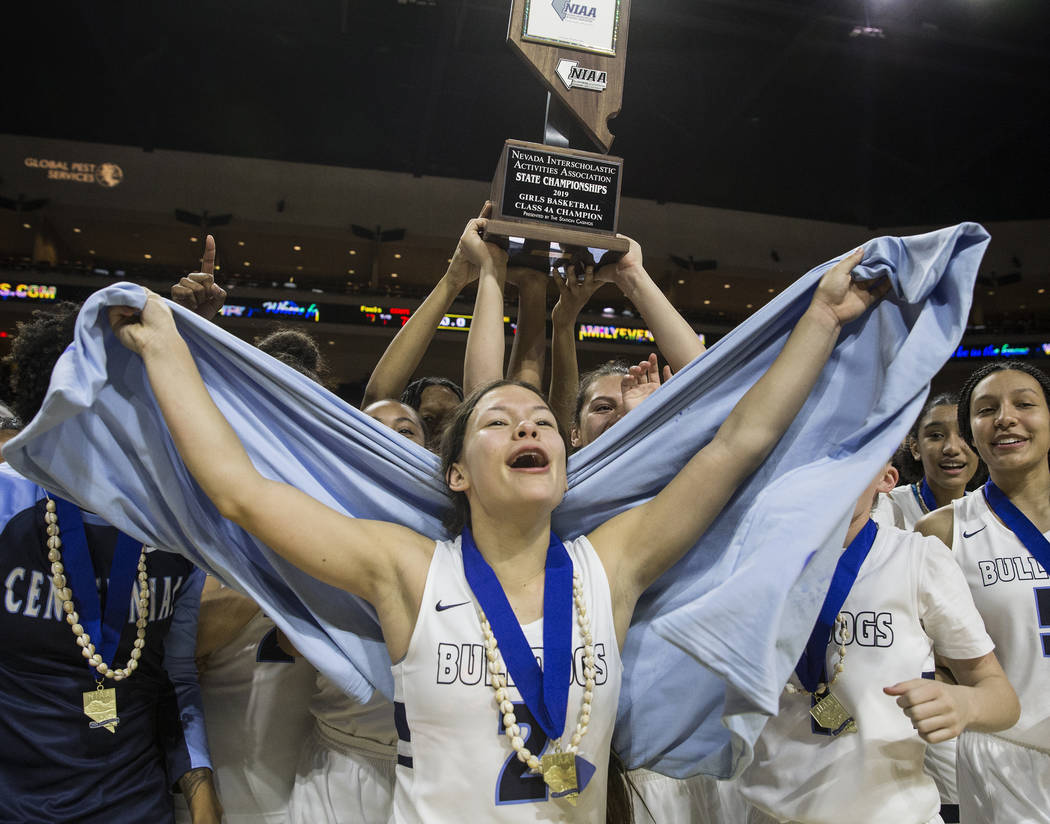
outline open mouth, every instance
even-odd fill
[[[549,462],[547,456],[542,450],[536,449],[526,449],[514,455],[509,463],[510,468],[515,469],[541,469],[547,467]]]
[[[940,470],[950,473],[957,473],[962,471],[966,468],[966,464],[963,462],[948,462],[939,464]]]

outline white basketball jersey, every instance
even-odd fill
[[[259,611],[232,641],[208,656],[200,682],[211,755],[226,822],[282,822],[295,779],[299,750],[314,724],[307,705],[314,688],[314,669],[304,658],[287,656],[277,645],[275,624]]]
[[[990,510],[983,492],[977,492],[954,502],[953,551],[970,587],[974,600],[995,643],[997,656],[1021,703],[1021,717],[1014,727],[995,734],[1003,738],[1050,753],[1050,580],[1047,573],[1012,532]]]
[[[318,690],[309,701],[309,708],[316,720],[318,733],[323,741],[339,751],[353,750],[374,756],[394,758],[396,754],[396,735],[394,725],[394,711],[392,703],[377,690],[369,701],[363,704],[347,696],[332,681],[318,672],[316,685]]]
[[[405,659],[392,667],[395,683],[395,715],[398,737],[398,759],[393,821],[397,824],[429,824],[446,821],[483,822],[586,822],[604,824],[608,759],[618,702],[622,670],[613,621],[610,587],[600,560],[585,536],[565,544],[575,570],[581,573],[594,647],[596,675],[589,726],[578,750],[597,770],[573,808],[566,800],[551,800],[542,777],[529,773],[502,732],[502,722],[488,674],[483,635],[472,592],[464,575],[459,539],[437,543],[416,624]],[[583,643],[573,609],[573,678],[569,691],[565,729],[568,736],[575,728],[583,694]],[[548,743],[544,732],[532,719],[517,689],[509,689],[527,749],[539,756]],[[542,665],[542,618],[521,628]]]
[[[908,484],[894,488],[888,493],[879,493],[871,517],[881,526],[894,526],[905,531],[914,529],[916,522],[927,513],[920,500],[917,484]]]
[[[962,576],[942,542],[882,525],[840,612],[849,630],[844,667],[831,690],[855,720],[859,732],[830,736],[810,719],[811,695],[782,693],[778,715],[770,719],[755,744],[754,760],[739,779],[741,792],[752,805],[780,820],[801,821],[810,824],[840,824],[844,821],[920,824],[936,816],[940,803],[936,785],[922,770],[925,745],[893,697],[883,694],[883,687],[920,677],[933,647],[950,658],[976,658],[993,649]],[[833,674],[841,638],[836,628],[836,636],[826,649],[826,668]],[[794,673],[790,683],[800,686]]]

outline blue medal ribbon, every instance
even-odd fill
[[[491,627],[509,674],[527,706],[550,740],[558,739],[564,731],[572,664],[573,605],[572,586],[573,565],[562,541],[552,531],[546,558],[543,615],[543,669],[539,666],[497,577],[476,546],[470,528],[465,528],[460,539],[465,576]]]
[[[107,589],[105,611],[103,615],[82,516],[79,507],[54,495],[60,531],[62,562],[81,624],[96,646],[96,651],[108,666],[112,666],[123,630],[127,622],[132,588],[137,578],[138,562],[142,548],[142,544],[119,532],[111,566]],[[88,663],[90,670],[96,669]]]
[[[925,477],[923,477],[921,481],[917,486],[918,491],[927,512],[932,512],[939,508],[931,489]]]
[[[826,649],[837,617],[874,542],[878,529],[877,523],[870,519],[843,552],[837,563],[830,586],[813,630],[795,670],[801,684],[808,692],[814,692],[819,683],[826,682]]]
[[[1050,542],[1025,514],[1019,510],[993,481],[988,480],[983,488],[984,496],[992,510],[1015,535],[1046,572],[1050,572]]]

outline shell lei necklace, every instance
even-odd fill
[[[838,660],[835,665],[831,679],[827,683],[819,682],[813,692],[797,687],[789,681],[784,688],[785,693],[792,695],[798,694],[811,695],[818,699],[816,704],[810,709],[810,714],[823,729],[832,731],[832,735],[837,735],[843,732],[857,732],[856,723],[845,708],[831,692],[831,688],[844,670],[844,663],[846,656],[846,645],[851,641],[851,634],[846,625],[846,620],[840,611],[836,618],[835,624],[839,630],[840,643],[837,650]]]
[[[584,686],[583,696],[576,726],[569,740],[569,746],[563,749],[560,738],[552,743],[551,752],[539,758],[525,747],[514,711],[514,706],[508,695],[506,674],[500,664],[496,639],[482,609],[478,605],[477,609],[485,641],[486,657],[497,704],[503,716],[504,731],[519,760],[527,765],[532,772],[540,774],[555,793],[575,805],[578,792],[571,791],[576,787],[575,756],[589,723],[596,675],[593,642],[583,592],[582,580],[579,571],[573,571],[573,595],[579,629],[583,640]]]
[[[137,667],[145,641],[150,593],[145,559],[146,551],[144,544],[137,565],[139,594],[136,638],[125,668],[110,668],[97,652],[91,638],[79,621],[62,562],[60,532],[55,502],[47,495],[45,519],[47,533],[48,559],[51,563],[52,579],[64,613],[83,656],[98,674],[97,689],[83,693],[84,714],[91,718],[90,728],[102,728],[114,733],[119,720],[116,705],[116,690],[104,688],[105,678],[119,681],[130,677]]]

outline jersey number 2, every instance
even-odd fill
[[[519,760],[516,752],[512,751],[502,767],[497,782],[495,804],[500,805],[546,801],[548,797],[547,785],[541,775],[532,773],[526,764]],[[517,723],[521,730],[525,746],[529,751],[539,757],[547,745],[548,739],[546,734],[535,720],[531,712],[523,702],[514,702],[514,711]],[[500,715],[498,733],[504,736],[505,726]]]
[[[1037,617],[1040,629],[1040,638],[1042,650],[1044,657],[1050,657],[1050,587],[1035,587]]]

